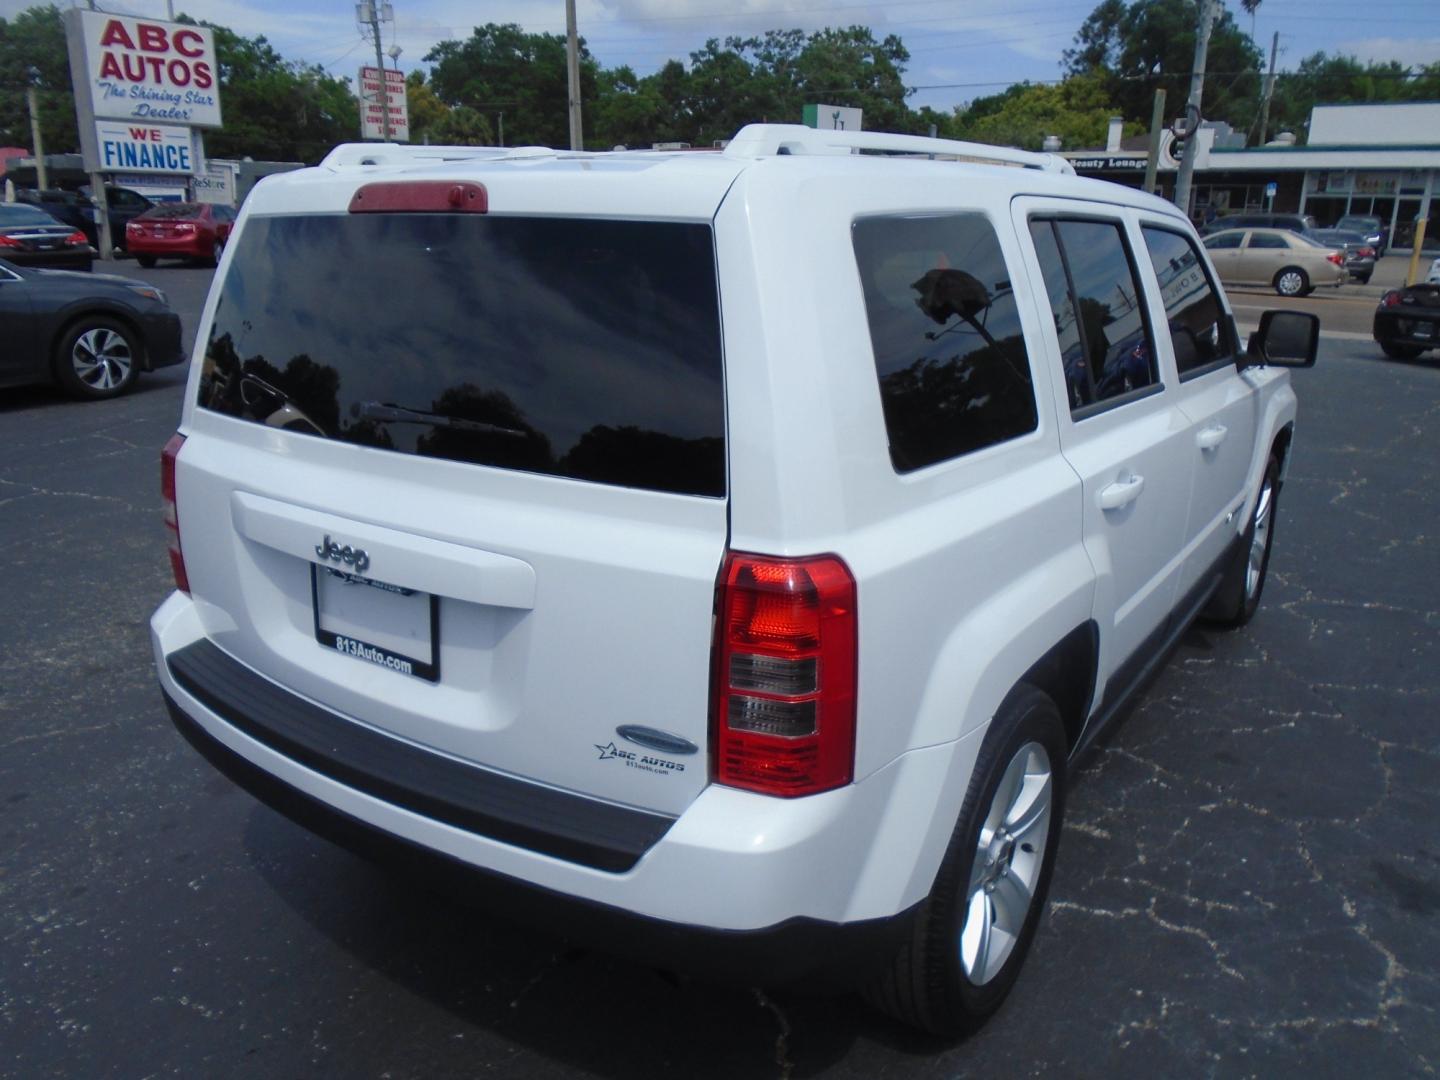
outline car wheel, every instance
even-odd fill
[[[1219,587],[1202,614],[1206,621],[1223,627],[1239,628],[1251,621],[1259,605],[1267,575],[1273,543],[1279,486],[1279,461],[1272,453],[1268,461],[1255,506],[1238,550]]]
[[[1295,297],[1302,296],[1310,291],[1310,285],[1308,277],[1304,271],[1297,267],[1287,267],[1277,273],[1273,284],[1278,294],[1288,297]]]
[[[100,316],[85,316],[72,325],[60,341],[54,360],[56,378],[63,388],[75,396],[88,399],[101,399],[117,396],[129,388],[137,378],[141,357],[139,339],[133,330],[116,320]]]
[[[135,257],[138,265],[142,268],[153,268],[156,264],[156,257],[153,255],[137,254]]]
[[[1018,977],[1045,903],[1063,814],[1067,753],[1063,722],[1053,699],[1034,687],[1022,683],[1007,699],[991,723],[973,771],[964,804],[930,894],[917,909],[909,936],[867,995],[875,1005],[901,1021],[943,1037],[954,1038],[971,1031],[999,1007]]]
[[[1367,285],[1371,281],[1372,274],[1366,274],[1357,278],[1358,282],[1363,285]]]
[[[1423,347],[1397,344],[1384,341],[1379,341],[1380,346],[1385,355],[1393,359],[1404,360],[1412,360],[1417,358],[1424,352]]]

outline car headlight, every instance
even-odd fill
[[[147,285],[134,284],[125,287],[143,297],[154,300],[163,305],[167,305],[167,300],[165,294],[157,288]]]

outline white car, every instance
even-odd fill
[[[1435,258],[1432,262],[1426,278],[1426,283],[1440,284],[1440,258]]]
[[[993,1012],[1015,980],[1042,910],[1062,821],[1068,763],[1118,711],[1198,613],[1239,626],[1259,604],[1297,407],[1284,366],[1313,364],[1319,328],[1311,315],[1268,314],[1247,353],[1192,225],[1169,203],[1111,184],[1081,180],[1057,157],[915,137],[752,125],[719,153],[592,153],[367,145],[339,147],[318,167],[265,180],[246,201],[205,308],[179,430],[162,457],[176,587],[151,620],[159,678],[179,730],[227,774],[289,814],[347,842],[424,855],[488,881],[495,898],[580,938],[662,963],[760,980],[838,969],[905,1022],[953,1035]]]

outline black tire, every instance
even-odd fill
[[[1379,341],[1381,348],[1385,355],[1393,359],[1402,360],[1413,360],[1419,357],[1424,351],[1423,347],[1397,344],[1384,341]]]
[[[1202,613],[1202,618],[1209,623],[1226,628],[1238,628],[1248,624],[1258,609],[1267,577],[1276,524],[1280,486],[1278,459],[1272,454],[1268,460],[1258,496],[1240,546],[1219,587]],[[1264,531],[1257,546],[1256,539],[1262,526]]]
[[[157,259],[155,255],[137,254],[135,257],[138,265],[142,268],[149,269],[155,267]]]
[[[1289,297],[1295,297],[1307,295],[1312,289],[1308,276],[1303,269],[1293,266],[1282,268],[1275,276],[1272,283],[1278,295]]]
[[[1000,1007],[1018,976],[1044,908],[1063,816],[1068,748],[1061,716],[1053,700],[1035,687],[1022,683],[1009,695],[989,727],[974,768],[964,803],[930,894],[917,910],[911,931],[888,967],[866,991],[873,1004],[902,1022],[950,1040],[974,1030]],[[1017,806],[1023,806],[1022,793],[1039,790],[1041,782],[1029,766],[1043,763],[1049,772],[1048,815],[1010,833],[994,832],[988,849],[997,863],[983,863],[979,847],[982,828],[1010,820],[1008,811],[997,811],[1002,783],[1018,761],[1033,784],[1015,788]],[[1028,903],[1018,920],[1016,896],[1027,875],[1032,876]],[[1008,911],[1012,930],[1018,921],[1018,934],[997,929]],[[1003,944],[1005,950],[985,965],[982,958]],[[990,947],[976,944],[981,925]]]
[[[1357,278],[1358,282],[1363,285],[1368,285],[1373,274],[1366,274]]]
[[[53,359],[53,369],[56,380],[67,393],[80,399],[95,400],[115,397],[129,389],[137,379],[143,358],[139,336],[126,324],[105,316],[83,316],[68,327],[57,345]]]

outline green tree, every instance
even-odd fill
[[[1398,62],[1361,61],[1352,56],[1330,55],[1321,50],[1301,60],[1296,71],[1278,77],[1271,110],[1271,132],[1287,129],[1303,135],[1313,107],[1317,104],[1416,101],[1433,100],[1440,95],[1440,62],[1414,73]]]
[[[1039,150],[1046,135],[1058,135],[1066,149],[1104,145],[1110,119],[1117,111],[1107,94],[1107,81],[1101,73],[1073,76],[1058,85],[1017,84],[998,95],[976,101],[967,111],[957,113],[954,128],[956,137],[982,142]]]
[[[31,85],[37,89],[42,136],[47,153],[78,152],[79,145],[64,29],[60,9],[51,4],[22,11],[11,20],[0,18],[0,145],[32,147],[26,91]]]
[[[507,144],[516,145],[529,144],[568,147],[568,84],[564,35],[524,32],[517,24],[489,24],[475,28],[467,41],[446,40],[436,45],[423,59],[434,65],[429,83],[442,101],[451,107],[463,105],[490,118],[503,113]],[[596,98],[597,65],[582,42],[580,47],[581,105]]]
[[[248,156],[264,160],[296,160],[314,164],[338,143],[359,138],[359,105],[348,80],[333,78],[321,66],[285,60],[263,35],[249,39],[217,24],[200,22],[214,32],[224,128],[205,133],[206,155],[219,158]],[[177,21],[195,23],[193,19],[183,15]]]
[[[428,83],[424,72],[415,69],[406,77],[406,96],[411,142],[425,142],[428,133],[430,142],[440,142],[433,134],[434,128],[449,115],[450,110],[438,97]]]
[[[1194,0],[1102,0],[1082,24],[1071,47],[1062,56],[1067,75],[1094,74],[1104,77],[1109,95],[1126,119],[1149,125],[1154,89],[1166,88],[1172,113],[1179,114],[1188,96],[1194,55],[1199,8]],[[1261,54],[1247,34],[1239,28],[1229,10],[1223,8],[1209,40],[1203,110],[1207,118],[1225,120],[1243,129],[1253,117],[1261,86]]]

